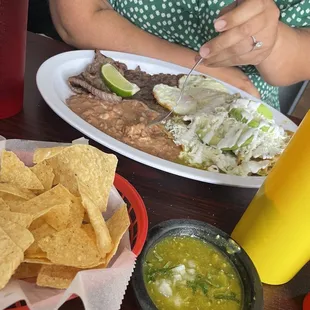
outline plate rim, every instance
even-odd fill
[[[36,84],[41,95],[48,106],[61,118],[71,126],[95,141],[111,150],[145,165],[182,177],[202,182],[220,185],[247,188],[259,188],[265,179],[265,177],[253,176],[247,176],[245,177],[211,172],[171,162],[149,154],[139,150],[113,138],[101,131],[82,119],[65,105],[54,90],[54,78],[60,66],[69,61],[87,58],[92,60],[94,56],[94,50],[77,50],[73,51],[69,51],[58,54],[44,61],[39,68],[36,75]],[[128,58],[126,60],[142,62],[147,64],[151,63],[156,66],[163,66],[167,68],[186,73],[189,69],[181,66],[153,58],[127,53],[103,50],[100,50],[101,53],[113,58]],[[254,97],[235,87],[218,79],[211,77],[226,86],[231,90],[235,92],[239,92],[244,96],[257,102],[261,102],[271,108],[273,113],[280,114],[285,118],[285,122],[291,123],[296,131],[297,126],[288,118],[280,112]],[[195,71],[196,75],[202,73]]]

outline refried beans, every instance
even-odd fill
[[[95,127],[114,138],[140,150],[155,156],[171,161],[176,161],[181,151],[181,147],[176,145],[170,135],[162,125],[146,126],[150,121],[156,118],[159,114],[140,101],[136,100],[124,100],[118,103],[113,103],[95,98],[91,95],[74,95],[67,99],[67,104],[69,108],[83,119]]]

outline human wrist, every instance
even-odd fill
[[[283,54],[283,43],[285,34],[284,29],[286,27],[283,23],[279,21],[277,29],[275,42],[272,48],[269,53],[264,60],[259,63],[256,67],[259,71],[262,69],[266,69],[266,67],[272,69],[276,66],[282,62],[281,60],[285,54],[284,52]]]

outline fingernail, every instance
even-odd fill
[[[228,23],[224,20],[217,20],[214,22],[214,26],[217,31],[219,31],[223,29],[224,29],[227,24]]]
[[[206,58],[210,53],[210,49],[206,47],[202,47],[200,50],[200,56],[204,58]]]
[[[198,62],[202,56],[199,54],[200,55],[196,55],[195,58],[195,62]]]

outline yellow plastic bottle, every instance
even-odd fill
[[[310,259],[310,111],[309,111],[283,153],[259,190],[234,230],[232,236],[244,249],[250,257],[255,265],[263,283],[277,285],[288,282]]]

